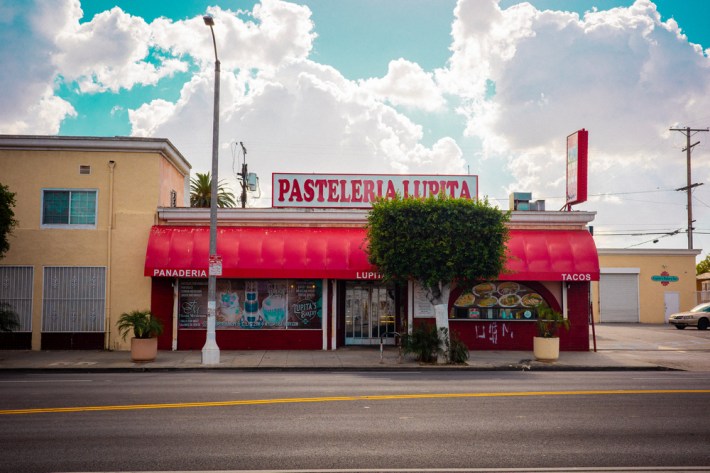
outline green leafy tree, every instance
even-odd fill
[[[704,274],[705,273],[710,272],[710,255],[708,255],[708,256],[696,266],[696,275]]]
[[[9,244],[8,237],[12,230],[17,224],[17,222],[14,217],[15,215],[13,209],[15,205],[15,193],[11,192],[8,187],[0,183],[0,258],[2,258],[9,249]]]
[[[196,173],[196,177],[191,178],[191,186],[190,203],[191,207],[199,207],[206,208],[210,207],[211,201],[211,176],[209,172],[207,173]],[[226,190],[224,181],[220,180],[218,184],[217,206],[221,208],[232,208],[236,207],[235,197],[233,193]]]
[[[506,257],[505,246],[509,234],[505,223],[509,220],[509,214],[491,206],[486,199],[478,201],[452,198],[442,195],[425,199],[404,198],[398,197],[390,200],[380,199],[375,202],[368,218],[369,261],[378,268],[385,281],[402,282],[412,279],[420,281],[430,290],[434,298],[438,298],[443,287],[456,281],[469,282],[496,278],[504,269]]]
[[[386,282],[402,283],[409,280],[419,281],[427,288],[430,300],[437,314],[437,321],[446,320],[440,328],[446,328],[444,343],[449,343],[446,310],[452,284],[494,279],[504,271],[506,256],[506,244],[509,234],[506,224],[511,214],[491,206],[486,199],[479,201],[451,198],[441,194],[427,199],[402,198],[398,196],[392,200],[380,199],[375,202],[368,216],[367,232],[369,243],[369,262],[376,266]]]
[[[471,284],[475,281],[494,279],[505,270],[506,242],[509,236],[507,222],[510,218],[510,213],[491,206],[486,199],[479,201],[451,198],[443,194],[425,199],[404,199],[399,196],[389,200],[379,199],[374,202],[367,221],[368,253],[370,263],[376,266],[386,282],[401,283],[410,280],[418,281],[428,289],[429,300],[434,307],[437,322],[434,334],[442,334],[444,346],[451,347],[448,326],[447,307],[452,284],[457,283]]]

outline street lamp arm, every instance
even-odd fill
[[[216,64],[219,64],[218,56],[217,55],[217,51],[216,40],[213,27],[214,25],[214,20],[212,16],[206,15],[203,18],[203,19],[206,25],[210,27],[213,43],[213,44],[215,59]]]

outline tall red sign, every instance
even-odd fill
[[[585,129],[581,129],[567,137],[566,194],[566,203],[568,207],[574,204],[584,203],[587,199],[588,161],[588,133]]]

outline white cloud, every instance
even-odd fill
[[[401,58],[389,63],[387,75],[382,78],[374,78],[361,81],[362,88],[372,93],[383,100],[387,100],[394,105],[400,105],[411,108],[420,108],[427,111],[434,111],[441,110],[445,104],[442,94],[434,80],[432,73],[427,73],[417,64]]]
[[[421,145],[422,129],[403,115],[379,101],[356,83],[347,80],[334,69],[305,60],[293,60],[275,69],[259,73],[253,77],[246,75],[223,74],[220,129],[220,177],[234,179],[234,169],[239,170],[239,163],[235,164],[230,143],[243,141],[248,151],[249,170],[260,175],[264,192],[270,194],[270,173],[275,172],[413,173],[461,173],[464,167],[461,151],[453,139],[443,138],[430,148]],[[184,86],[179,102],[172,106],[161,101],[155,101],[129,113],[135,134],[150,134],[169,137],[184,153],[196,171],[204,172],[210,168],[212,95],[213,89],[209,72]],[[271,205],[267,200],[261,205]]]
[[[75,115],[75,111],[69,103],[53,95],[53,85],[56,72],[48,58],[57,51],[52,39],[62,27],[64,21],[75,14],[78,5],[77,1],[46,1],[37,0],[2,5],[0,36],[0,63],[2,67],[0,74],[0,133],[57,133],[61,122],[65,117]]]
[[[284,61],[294,59],[302,59],[308,56],[316,35],[313,31],[314,25],[310,18],[311,12],[307,7],[277,0],[264,0],[255,6],[253,12],[234,12],[214,7],[208,9],[215,22],[213,29],[216,40],[218,56],[224,70],[239,68],[248,69],[264,69],[276,67]],[[214,62],[214,49],[211,33],[201,17],[177,21],[160,18],[151,23],[152,39],[157,46],[176,55],[190,55],[204,67]]]
[[[710,61],[698,45],[690,45],[674,20],[662,22],[654,4],[647,0],[637,0],[631,7],[589,12],[582,18],[574,13],[536,9],[527,3],[501,10],[496,0],[460,0],[456,9],[457,18],[452,28],[452,55],[448,67],[437,72],[437,82],[464,98],[459,112],[467,119],[467,134],[483,141],[485,156],[506,166],[515,181],[507,190],[531,190],[540,197],[564,196],[564,176],[565,136],[578,129],[587,128],[590,134],[590,193],[617,193],[621,197],[587,204],[580,208],[599,211],[598,221],[652,222],[684,226],[685,212],[682,193],[642,196],[619,194],[627,191],[677,188],[685,185],[685,168],[681,153],[682,136],[673,136],[667,129],[677,123],[686,124],[706,115],[710,105]],[[658,212],[665,200],[671,204],[671,211]],[[561,207],[562,201],[558,200],[547,207]]]
[[[135,84],[154,85],[161,79],[177,72],[187,70],[187,63],[171,58],[156,57],[158,67],[149,61],[152,43],[150,26],[141,18],[127,14],[116,6],[110,10],[99,13],[88,22],[79,24],[80,13],[67,23],[56,39],[56,45],[59,51],[53,58],[59,72],[66,80],[78,81],[81,92],[102,92],[108,90],[116,92],[122,89],[131,89]]]
[[[460,146],[453,138],[437,136],[425,147],[422,127],[406,115],[445,114],[454,102],[471,143],[481,143],[480,166],[481,187],[495,196],[511,191],[533,191],[535,198],[548,198],[548,209],[560,208],[564,185],[565,135],[583,127],[590,131],[590,194],[603,194],[578,208],[598,211],[596,226],[661,224],[673,229],[685,226],[684,193],[671,191],[685,185],[685,137],[667,129],[672,126],[705,127],[710,107],[710,61],[701,46],[690,44],[675,20],[662,22],[653,2],[640,0],[629,7],[578,14],[551,10],[541,11],[524,2],[502,10],[496,0],[458,0],[452,30],[451,57],[446,67],[429,74],[416,63],[394,57],[385,76],[356,82],[346,80],[335,68],[313,62],[310,56],[316,34],[309,7],[277,0],[264,0],[251,11],[232,11],[210,7],[222,69],[220,174],[233,180],[238,156],[230,144],[243,141],[248,150],[249,171],[258,172],[267,195],[271,172],[344,172],[461,173],[466,166]],[[0,63],[4,64],[0,79],[0,133],[57,133],[62,120],[78,112],[55,92],[62,80],[79,95],[129,90],[137,84],[152,85],[180,70],[191,74],[176,101],[154,100],[127,111],[134,135],[167,137],[175,143],[200,172],[210,169],[214,57],[211,33],[200,17],[176,21],[160,18],[148,23],[115,7],[83,22],[79,0],[33,0],[0,5]],[[710,180],[709,134],[701,134],[701,145],[694,149],[694,181]],[[698,221],[710,221],[710,185],[695,189],[701,204],[695,209]],[[624,193],[659,189],[657,194],[628,194]]]

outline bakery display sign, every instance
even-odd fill
[[[545,307],[546,303],[541,295],[525,285],[516,282],[506,281],[496,281],[494,282],[483,282],[475,285],[469,289],[464,289],[454,301],[449,315],[451,319],[476,320],[534,320],[537,316],[537,310],[541,305]]]

